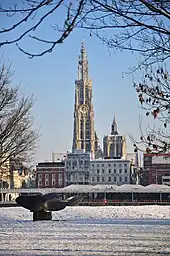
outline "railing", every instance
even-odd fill
[[[108,202],[102,201],[91,201],[79,202],[78,206],[137,206],[142,205],[170,205],[170,201],[164,201],[150,200],[146,200],[144,201],[106,201]],[[18,204],[14,201],[3,201],[5,202],[0,201],[0,207],[16,207],[17,205]]]
[[[24,193],[40,193],[44,194],[53,192],[60,193],[61,191],[61,189],[59,188],[18,188],[10,189],[4,188],[0,188],[0,194],[3,193],[19,193],[17,194]]]

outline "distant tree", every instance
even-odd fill
[[[170,31],[169,27],[170,19],[170,1],[166,0],[78,0],[70,1],[58,0],[23,0],[22,2],[14,1],[12,5],[7,3],[1,4],[0,9],[1,16],[4,20],[2,28],[0,31],[1,37],[0,46],[12,44],[16,44],[20,50],[31,58],[35,56],[41,56],[47,53],[51,53],[57,44],[63,43],[75,28],[81,28],[88,30],[90,37],[94,35],[101,39],[107,46],[115,49],[128,50],[141,53],[144,58],[144,62],[154,63],[160,61],[164,61],[170,57],[170,43],[169,45]],[[38,36],[38,28],[50,23],[50,16],[57,17],[59,13],[66,13],[56,22],[58,23],[49,25],[49,29],[54,28],[54,35],[53,39],[47,38],[42,38]],[[27,37],[45,45],[45,49],[39,52],[37,48],[37,52],[33,53],[21,46],[21,40]],[[9,20],[13,24],[10,26],[5,25]]]
[[[23,161],[30,160],[35,152],[37,144],[38,136],[38,132],[33,128],[34,120],[33,116],[31,111],[34,104],[33,96],[21,96],[19,93],[19,87],[12,86],[11,77],[12,73],[11,72],[10,66],[6,66],[1,60],[0,67],[0,167],[10,159],[13,157],[19,157]]]
[[[163,125],[158,130],[158,126],[153,127],[149,126],[149,130],[148,128],[145,134],[143,131],[142,124],[140,121],[140,127],[141,135],[139,140],[137,141],[131,136],[132,141],[134,142],[135,151],[139,150],[141,145],[145,144],[145,150],[147,153],[156,152],[165,152],[170,151],[170,132],[169,128],[170,120],[170,77],[166,69],[160,68],[153,71],[151,67],[150,72],[146,72],[141,82],[134,85],[138,94],[138,98],[142,108],[146,111],[146,116],[153,116],[154,120],[159,120]]]

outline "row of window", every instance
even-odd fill
[[[110,166],[114,167],[118,167],[116,166],[123,167],[127,167],[127,163],[122,164],[124,163],[114,163],[110,164],[112,163],[109,163],[105,164],[107,163],[96,164],[92,163],[91,166],[93,167],[97,166],[98,167],[102,166],[100,167],[106,167],[104,166],[112,167]]]
[[[66,173],[66,179],[71,179],[71,177],[75,178],[80,177],[84,177],[85,179],[89,179],[89,173],[87,172],[86,174],[86,171],[83,175],[79,175],[73,174],[71,176],[71,173]]]
[[[42,180],[39,180],[38,182],[38,186],[42,186],[43,185]],[[45,180],[45,186],[49,186],[49,180],[47,180],[49,179]],[[56,184],[56,180],[52,180],[51,184],[53,185],[51,186],[55,186]],[[58,182],[58,185],[61,186],[62,185],[62,181]]]
[[[113,183],[121,182],[128,183],[129,181],[128,182],[128,178],[127,176],[123,177],[119,176],[121,177],[115,177],[117,176],[113,177],[109,176],[110,177],[106,177],[102,176],[104,177],[96,176],[98,177],[92,177],[92,182],[115,182]]]
[[[129,172],[128,171],[127,169],[122,170],[124,169],[118,169],[120,170],[114,169],[107,169],[109,170],[101,169],[103,170],[97,169],[98,170],[92,169],[92,172],[95,173],[99,174],[102,173],[110,173],[108,174],[115,173],[113,174],[120,173],[121,174]]]
[[[58,179],[58,184],[62,184],[63,178],[63,174],[61,173],[57,173],[59,174],[52,174],[52,183],[53,181],[53,184],[56,179],[57,177]],[[48,173],[45,173],[45,183],[48,187],[49,183],[49,177],[50,177]],[[42,182],[42,174],[38,174],[38,182]]]
[[[63,174],[61,173],[56,173],[48,174],[50,173],[45,173],[45,179],[49,179],[49,177],[53,179],[56,179],[57,175],[58,177],[58,178],[63,176]],[[42,173],[38,174],[38,180],[41,180],[42,178],[42,174],[40,174]]]
[[[71,166],[84,165],[89,165],[89,162],[91,161],[87,160],[83,160],[85,161],[78,159],[80,160],[75,161],[77,160],[73,161],[68,161],[67,160],[66,165]]]

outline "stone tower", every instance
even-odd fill
[[[76,81],[75,82],[75,94],[74,115],[74,119],[73,140],[72,151],[74,152],[76,149],[81,150],[83,150],[83,152],[88,152],[91,154],[91,158],[94,159],[98,150],[98,140],[94,127],[94,112],[92,100],[92,82],[90,78],[89,79],[88,68],[88,61],[86,51],[84,46],[84,42],[82,42],[81,48],[81,52],[78,61],[78,77]]]
[[[116,118],[114,114],[113,124],[112,122],[111,129],[111,135],[108,135],[104,136],[103,141],[103,145],[104,157],[107,158],[126,158],[126,141],[125,136],[123,136],[119,135],[118,130],[117,132],[117,127]]]

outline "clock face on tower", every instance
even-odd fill
[[[79,111],[84,114],[87,113],[88,109],[88,106],[84,104],[79,107]]]

